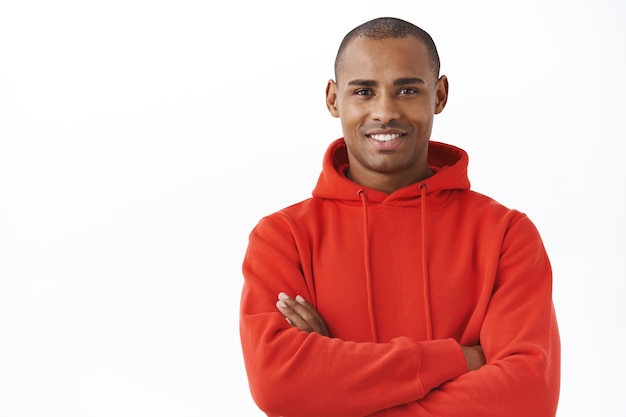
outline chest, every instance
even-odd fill
[[[371,321],[375,320],[380,342],[399,336],[407,336],[417,340],[426,340],[426,320],[431,317],[434,338],[452,337],[459,340],[467,336],[468,327],[472,318],[484,314],[497,270],[499,243],[492,233],[486,233],[477,222],[472,222],[462,216],[432,216],[425,223],[418,208],[369,209],[366,219],[358,209],[338,213],[328,213],[324,223],[328,227],[320,231],[312,250],[311,265],[317,308],[327,321],[333,335],[347,340],[366,341],[371,339]]]

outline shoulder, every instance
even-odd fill
[[[476,210],[485,210],[487,213],[491,213],[495,215],[506,216],[514,216],[522,215],[521,212],[508,206],[489,196],[473,190],[459,190],[456,194],[456,199],[462,204],[468,208]]]
[[[315,198],[309,198],[285,207],[261,218],[256,225],[252,233],[264,232],[272,230],[294,231],[302,221],[304,219],[312,216],[319,211],[318,205]]]
[[[534,225],[525,212],[518,209],[510,207],[487,195],[471,190],[464,190],[457,193],[457,203],[465,218],[473,219],[479,224],[483,226],[489,226],[498,228],[504,232],[514,227],[525,229],[534,229]]]

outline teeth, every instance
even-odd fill
[[[370,135],[371,138],[375,140],[385,142],[390,141],[399,137],[400,137],[400,134],[373,134],[375,135]]]

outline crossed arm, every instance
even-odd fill
[[[318,333],[324,336],[331,337],[326,323],[323,318],[309,302],[300,295],[292,298],[283,292],[278,294],[278,300],[275,305],[279,311],[285,318],[290,325],[306,332],[313,332]],[[466,360],[468,371],[476,370],[486,364],[484,353],[480,345],[473,346],[461,346]]]
[[[302,272],[300,256],[307,250],[296,250],[291,233],[281,229],[281,222],[266,222],[253,234],[243,267],[245,279],[242,295],[240,328],[242,344],[252,395],[259,406],[269,416],[402,416],[431,417],[445,415],[533,417],[554,417],[559,393],[560,347],[555,315],[551,300],[551,273],[547,257],[531,224],[523,219],[515,224],[505,240],[495,273],[496,279],[489,296],[489,306],[484,315],[471,323],[476,336],[462,340],[480,340],[480,346],[460,346],[454,339],[417,341],[401,336],[384,343],[346,341],[332,336],[333,329],[307,300],[312,300],[307,292],[310,276]],[[273,303],[272,298],[281,290],[286,291]]]

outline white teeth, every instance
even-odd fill
[[[397,138],[400,137],[400,134],[373,134],[375,135],[370,135],[371,138],[378,141],[387,142]]]

